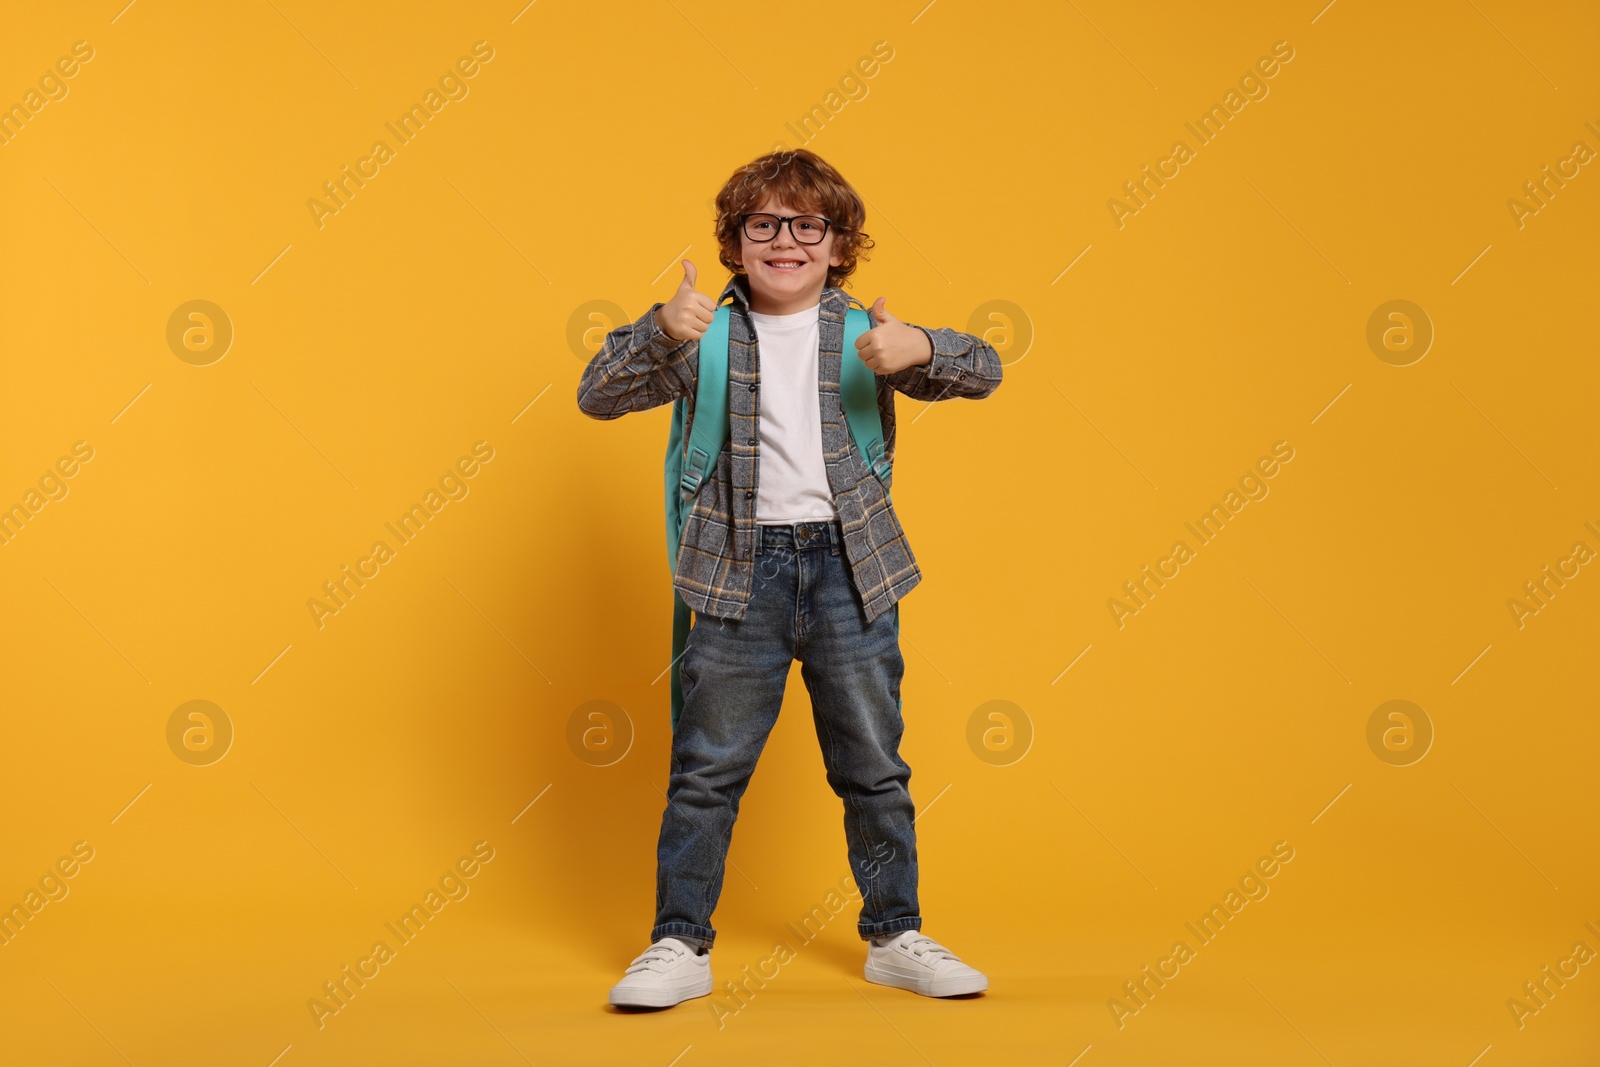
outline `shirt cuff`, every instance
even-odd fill
[[[950,351],[941,351],[939,334],[946,331],[937,332],[922,326],[915,326],[928,337],[933,353],[930,364],[923,365],[927,376],[933,379],[963,379],[966,375],[966,370]]]
[[[687,342],[674,339],[662,330],[656,320],[656,312],[664,306],[664,302],[655,302],[643,318],[642,323],[636,326],[636,347],[654,346],[665,351],[670,351]]]

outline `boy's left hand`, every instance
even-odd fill
[[[864,363],[878,375],[888,375],[911,366],[932,364],[933,348],[927,336],[922,330],[904,323],[885,309],[886,298],[880,296],[870,310],[877,325],[865,332],[857,341],[858,354]]]

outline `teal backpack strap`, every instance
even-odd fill
[[[855,343],[872,325],[865,309],[847,308],[844,339],[841,355],[841,398],[852,437],[869,467],[882,483],[887,495],[892,473],[885,451],[880,412],[876,398],[877,375],[861,361]],[[896,601],[891,610],[897,642],[900,631],[900,602]],[[897,695],[897,710],[903,710],[903,699]]]
[[[670,670],[671,698],[670,721],[671,729],[675,733],[682,709],[682,696],[679,665],[691,627],[691,610],[683,601],[680,595],[674,589],[673,638],[673,658]]]
[[[667,544],[669,556],[669,572],[675,575],[682,534],[695,496],[713,468],[728,438],[728,347],[730,306],[720,306],[699,343],[695,413],[684,447],[687,397],[674,401],[664,478]],[[682,706],[679,666],[690,629],[691,611],[674,587],[673,657],[671,663],[671,726],[675,732]]]
[[[716,310],[713,320],[698,342],[702,358],[697,373],[696,414],[690,433],[680,484],[684,505],[683,517],[687,518],[687,506],[715,465],[718,456],[728,437],[728,339],[731,308],[725,305]],[[708,351],[714,357],[708,362],[702,359]]]
[[[888,490],[891,483],[891,467],[885,451],[880,412],[876,401],[877,375],[861,361],[855,343],[872,325],[865,309],[847,308],[841,359],[841,399],[848,426],[858,449],[872,472]]]

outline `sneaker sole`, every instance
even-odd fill
[[[686,983],[678,989],[638,989],[612,990],[608,1001],[612,1006],[627,1007],[670,1007],[687,1000],[705,996],[711,993],[715,986],[709,968],[703,978],[692,983]]]
[[[956,977],[926,982],[867,964],[864,970],[864,978],[873,983],[908,990],[925,996],[938,997],[954,996],[986,991],[988,987],[987,977],[982,975]]]

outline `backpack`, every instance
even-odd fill
[[[700,339],[695,411],[684,448],[688,398],[680,398],[674,402],[664,474],[664,489],[669,572],[675,575],[682,533],[697,493],[727,441],[729,431],[728,394],[729,327],[731,304],[717,307],[713,320]],[[854,342],[872,326],[867,310],[858,306],[846,309],[841,357],[841,402],[854,444],[887,493],[892,473],[885,449],[876,395],[876,374],[860,360]],[[675,732],[682,706],[679,666],[690,628],[691,610],[674,587],[674,604],[671,672],[671,726]]]

